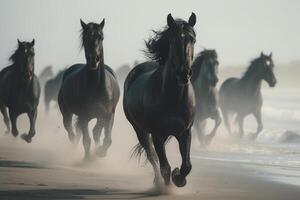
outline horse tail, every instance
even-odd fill
[[[132,150],[132,153],[130,158],[133,158],[134,157],[138,159],[138,161],[140,161],[143,154],[146,155],[146,152],[143,146],[139,143],[135,145]]]

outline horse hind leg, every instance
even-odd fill
[[[5,132],[6,134],[10,133],[11,129],[10,127],[10,123],[8,114],[7,109],[6,107],[1,105],[0,108],[2,114],[4,119],[4,122],[6,126],[7,130]]]
[[[209,145],[214,137],[215,137],[217,130],[220,125],[222,120],[221,119],[219,111],[218,111],[214,114],[213,118],[215,121],[215,125],[213,129],[209,134],[204,137],[204,143],[205,145]]]

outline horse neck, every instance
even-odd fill
[[[180,103],[183,98],[183,97],[187,95],[187,91],[188,85],[179,85],[176,79],[176,76],[175,65],[172,59],[166,62],[162,69],[162,82],[161,93],[165,100],[167,100],[168,103],[173,102],[177,105],[178,104]],[[173,101],[169,101],[170,98]]]
[[[99,89],[97,88],[101,87],[105,85],[105,77],[104,64],[103,55],[101,59],[101,60],[97,69],[93,70],[86,68],[87,84],[89,87],[90,88]]]
[[[245,74],[240,80],[241,83],[244,91],[250,93],[252,95],[260,94],[261,88],[262,79],[259,77],[257,77],[257,74],[253,73],[249,73],[251,74]]]
[[[193,84],[195,86],[199,89],[196,90],[198,90],[197,93],[203,95],[201,94],[206,94],[210,92],[215,88],[211,86],[211,85],[207,80],[205,76],[206,75],[204,71],[205,66],[201,66],[199,71],[198,76],[195,80]]]

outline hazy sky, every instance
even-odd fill
[[[166,17],[168,13],[172,13],[173,17],[178,17],[187,20],[193,11],[197,16],[197,22],[195,26],[197,34],[196,53],[204,48],[215,48],[219,55],[221,66],[241,64],[245,65],[262,51],[268,52],[273,51],[274,59],[277,63],[300,59],[300,0],[189,0],[146,0],[63,0],[0,0],[0,45],[0,69],[10,63],[6,60],[17,46],[17,37],[21,40],[30,40],[35,37],[36,43],[36,71],[39,72],[46,64],[51,64],[57,69],[78,62],[84,62],[84,52],[80,50],[79,43],[80,17],[86,22],[100,22],[105,16],[106,22],[104,29],[104,48],[105,62],[115,69],[121,65],[127,63],[132,64],[135,59],[144,60],[144,56],[142,52],[144,48],[144,42],[151,34],[150,29],[159,29],[166,24]]]

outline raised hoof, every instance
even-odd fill
[[[20,137],[28,143],[31,143],[32,139],[29,135],[24,133],[25,134],[20,135],[22,136]]]
[[[99,147],[96,152],[96,155],[99,157],[106,157],[107,153],[107,152],[103,147]]]
[[[172,172],[172,180],[174,184],[178,187],[182,187],[186,185],[186,181],[185,177],[183,177],[181,176],[179,168],[175,168]]]

